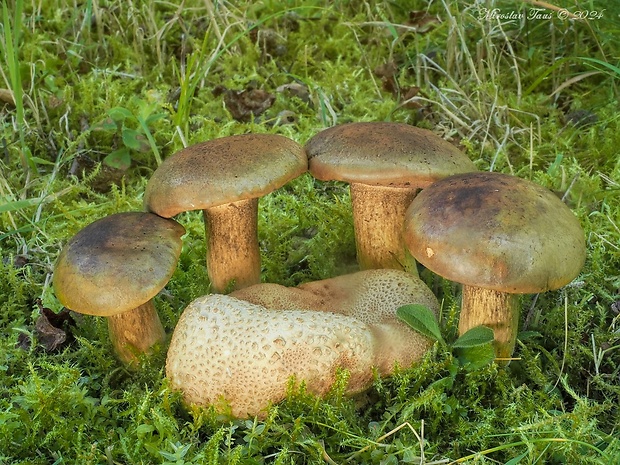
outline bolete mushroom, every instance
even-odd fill
[[[224,292],[233,280],[235,288],[240,288],[260,282],[260,255],[257,232],[258,198],[278,188],[307,170],[307,159],[303,147],[292,140],[283,136],[268,134],[247,134],[219,138],[187,147],[164,161],[156,170],[146,186],[144,204],[146,210],[168,218],[188,210],[203,210],[207,241],[207,265],[208,275],[214,292]]]
[[[509,359],[513,353],[518,326],[519,308],[518,294],[537,293],[560,288],[575,278],[584,264],[586,253],[584,233],[576,216],[561,200],[550,191],[535,183],[505,174],[489,172],[477,172],[452,176],[439,181],[420,193],[412,203],[406,213],[404,239],[413,256],[432,271],[448,279],[462,284],[462,306],[459,324],[460,335],[475,326],[483,325],[493,328],[495,335],[495,348],[498,359]]]
[[[66,307],[78,313],[107,317],[111,341],[120,360],[130,365],[137,361],[139,355],[150,351],[153,345],[165,341],[165,333],[153,303],[152,299],[166,284],[175,270],[182,247],[181,237],[186,230],[174,220],[162,218],[154,214],[142,212],[128,212],[114,214],[89,224],[70,239],[60,253],[54,268],[53,285],[58,300]]]
[[[430,131],[405,124],[384,122],[360,122],[340,125],[321,131],[307,142],[305,146],[309,161],[309,171],[316,179],[344,181],[350,183],[350,187],[358,262],[361,269],[388,268],[399,269],[417,273],[415,262],[407,252],[402,240],[402,226],[406,209],[419,190],[449,175],[477,170],[475,166],[459,149]]]
[[[391,375],[396,365],[407,366],[420,359],[431,344],[428,340],[396,319],[396,308],[409,303],[418,303],[429,306],[435,313],[439,306],[431,291],[408,273],[394,270],[374,270],[312,283],[303,288],[289,288],[274,284],[259,284],[236,291],[227,296],[211,295],[196,299],[184,311],[175,329],[168,353],[166,372],[172,387],[181,391],[186,402],[202,406],[213,405],[220,412],[229,412],[233,417],[264,416],[269,405],[285,399],[291,376],[298,382],[304,382],[309,392],[324,396],[332,386],[339,368],[349,371],[347,394],[356,394],[370,387],[374,378],[374,370],[381,376]],[[268,304],[252,303],[240,297]]]

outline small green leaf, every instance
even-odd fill
[[[396,313],[398,317],[412,328],[430,339],[443,342],[443,338],[435,315],[432,311],[423,305],[415,304],[410,304],[399,307]]]
[[[452,345],[453,348],[469,348],[479,346],[490,343],[494,340],[494,334],[491,328],[484,326],[479,326],[472,328],[459,337]]]
[[[0,213],[14,211],[19,210],[40,204],[42,200],[39,198],[32,198],[28,199],[14,201],[8,201],[2,200],[0,203]]]
[[[113,168],[121,170],[126,170],[130,167],[131,163],[131,159],[128,148],[124,147],[120,149],[115,151],[114,151],[106,156],[103,161],[104,163]]]
[[[50,166],[54,166],[55,164],[55,163],[48,160],[43,159],[39,157],[34,156],[30,158],[32,159],[31,160],[37,164],[47,165]]]
[[[108,116],[113,120],[118,123],[123,123],[126,119],[130,119],[134,118],[133,114],[128,110],[122,107],[114,107],[107,111]]]
[[[140,152],[144,152],[149,151],[150,147],[148,142],[143,134],[133,129],[123,128],[122,131],[122,139],[125,146],[133,150]]]
[[[118,124],[115,120],[110,117],[107,117],[102,121],[98,123],[93,126],[93,130],[100,131],[116,132],[119,129]]]
[[[158,113],[156,114],[152,114],[145,118],[139,117],[145,124],[149,125],[154,122],[167,116],[165,113]]]
[[[152,425],[146,424],[142,424],[137,427],[136,432],[138,438],[143,439],[149,434],[155,431],[155,427]]]
[[[468,371],[473,371],[481,368],[491,363],[496,357],[495,351],[492,344],[490,342],[485,344],[455,349],[455,355],[462,367]]]
[[[455,377],[451,376],[449,377],[445,377],[431,383],[428,387],[429,391],[431,389],[435,389],[438,391],[445,391],[453,388],[454,382],[454,378]]]
[[[539,338],[542,337],[542,333],[535,331],[520,331],[517,336],[519,340],[523,342],[524,341],[535,338]]]

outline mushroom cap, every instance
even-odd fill
[[[65,307],[80,313],[107,317],[138,307],[151,299],[165,286],[175,270],[182,246],[181,236],[185,233],[185,229],[175,221],[144,212],[128,212],[114,214],[94,222],[84,228],[68,241],[58,257],[53,274],[53,284],[57,298]]]
[[[511,293],[536,293],[560,288],[576,277],[584,263],[586,254],[584,231],[575,215],[556,195],[541,186],[514,176],[489,171],[455,175],[441,180],[421,192],[413,201],[407,211],[405,219],[404,240],[412,255],[426,267],[445,278],[467,285]]]
[[[320,132],[310,139],[305,146],[309,161],[309,170],[313,176],[320,180],[335,180],[361,184],[401,187],[423,188],[437,180],[453,174],[473,171],[477,168],[467,156],[451,144],[430,131],[401,123],[379,122],[359,122],[335,126]]]
[[[168,218],[185,211],[204,209],[237,201],[260,197],[278,188],[307,170],[307,158],[303,147],[294,141],[284,136],[269,134],[243,134],[215,139],[187,147],[168,158],[159,166],[147,184],[144,197],[144,205],[146,210]]]
[[[300,382],[304,380],[309,391],[317,395],[325,395],[335,382],[338,369],[347,369],[351,375],[348,386],[349,392],[359,392],[372,384],[373,342],[371,331],[365,324],[353,318],[326,312],[295,310],[270,311],[264,307],[225,295],[212,294],[195,299],[183,312],[173,334],[166,363],[166,373],[173,389],[181,390],[186,403],[204,406],[213,404],[219,412],[226,412],[228,408],[234,417],[244,417],[264,414],[267,407],[286,398],[290,378],[294,376]]]

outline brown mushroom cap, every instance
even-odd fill
[[[464,284],[508,293],[536,293],[560,288],[576,277],[584,263],[586,254],[584,233],[578,220],[571,210],[549,190],[526,180],[499,173],[476,172],[456,175],[437,182],[420,193],[413,201],[406,213],[404,239],[413,256],[432,271],[450,280]]]
[[[80,313],[101,316],[112,316],[138,307],[151,299],[165,286],[175,270],[182,246],[181,237],[185,232],[185,228],[173,220],[166,219],[150,213],[138,212],[117,213],[91,223],[70,239],[59,255],[54,271],[53,284],[57,298],[65,307]]]
[[[260,197],[278,188],[307,170],[307,159],[303,147],[287,137],[269,134],[246,134],[219,138],[187,147],[164,161],[153,174],[146,187],[144,198],[144,203],[146,210],[168,218],[185,211],[204,209],[237,201]]]
[[[453,174],[477,170],[473,162],[453,145],[437,136],[431,131],[400,123],[380,122],[361,122],[339,125],[322,131],[310,139],[305,146],[309,161],[309,169],[313,176],[320,180],[334,180],[373,185],[422,188],[440,179]]]

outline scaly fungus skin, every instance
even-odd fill
[[[306,145],[310,173],[319,180],[336,180],[350,183],[353,214],[358,261],[361,269],[390,268],[417,273],[415,263],[402,242],[402,228],[405,211],[419,190],[449,175],[476,170],[475,165],[458,149],[430,131],[401,123],[372,122],[339,125],[322,131],[309,140]]]
[[[586,252],[584,231],[575,215],[561,200],[550,191],[529,181],[499,173],[478,172],[452,176],[439,181],[420,193],[407,210],[404,231],[405,242],[414,257],[429,269],[446,278],[463,284],[463,299],[459,329],[461,334],[478,325],[489,325],[495,332],[497,357],[501,359],[509,358],[512,354],[516,338],[518,315],[518,298],[507,294],[537,293],[557,289],[567,284],[577,276],[585,261]]]
[[[402,270],[368,270],[303,284],[294,289],[274,284],[259,284],[231,293],[230,295],[274,310],[291,309],[302,309],[336,313],[354,318],[368,325],[374,335],[376,343],[375,365],[382,376],[389,376],[393,371],[395,364],[405,367],[419,361],[430,345],[429,340],[411,329],[396,316],[396,310],[401,306],[409,304],[419,304],[425,306],[435,313],[439,311],[439,303],[430,289],[417,277]]]
[[[164,342],[165,333],[151,299],[165,286],[175,270],[182,247],[181,237],[186,230],[175,221],[144,212],[128,212],[115,214],[91,223],[70,239],[60,253],[54,268],[53,285],[58,300],[66,307],[78,313],[107,317],[111,340],[120,359],[127,364],[135,363],[137,354],[147,353],[154,344]]]
[[[326,312],[299,310],[270,311],[264,307],[228,296],[213,294],[195,299],[184,311],[175,329],[168,353],[166,372],[172,388],[181,391],[186,403],[204,406],[213,405],[220,412],[239,418],[254,416],[264,417],[268,405],[285,400],[289,380],[293,377],[300,382],[304,381],[309,391],[317,395],[325,395],[334,383],[338,369],[346,369],[350,372],[349,393],[359,392],[371,385],[374,348],[372,333],[365,324],[353,318]]]
[[[258,198],[269,193],[307,171],[307,158],[303,147],[294,141],[283,136],[268,134],[246,134],[220,138],[189,146],[164,161],[153,174],[146,187],[144,199],[144,208],[168,219],[184,211],[203,210],[207,240],[207,268],[213,292],[224,292],[234,280],[234,288],[240,288],[260,282],[260,256],[257,233]]]
[[[309,391],[323,396],[332,387],[338,369],[346,369],[350,375],[347,393],[354,394],[367,389],[372,383],[375,370],[381,376],[390,376],[396,365],[406,367],[419,360],[431,345],[430,341],[401,322],[396,316],[396,309],[404,304],[419,303],[437,312],[440,306],[431,291],[417,278],[403,271],[391,270],[369,270],[349,275],[305,284],[295,289],[275,284],[259,284],[232,292],[229,296],[212,295],[195,299],[183,313],[174,333],[169,351],[166,370],[172,386],[182,392],[186,402],[203,406],[214,405],[219,412],[229,412],[233,417],[263,416],[268,406],[284,399],[290,378],[305,382]]]

